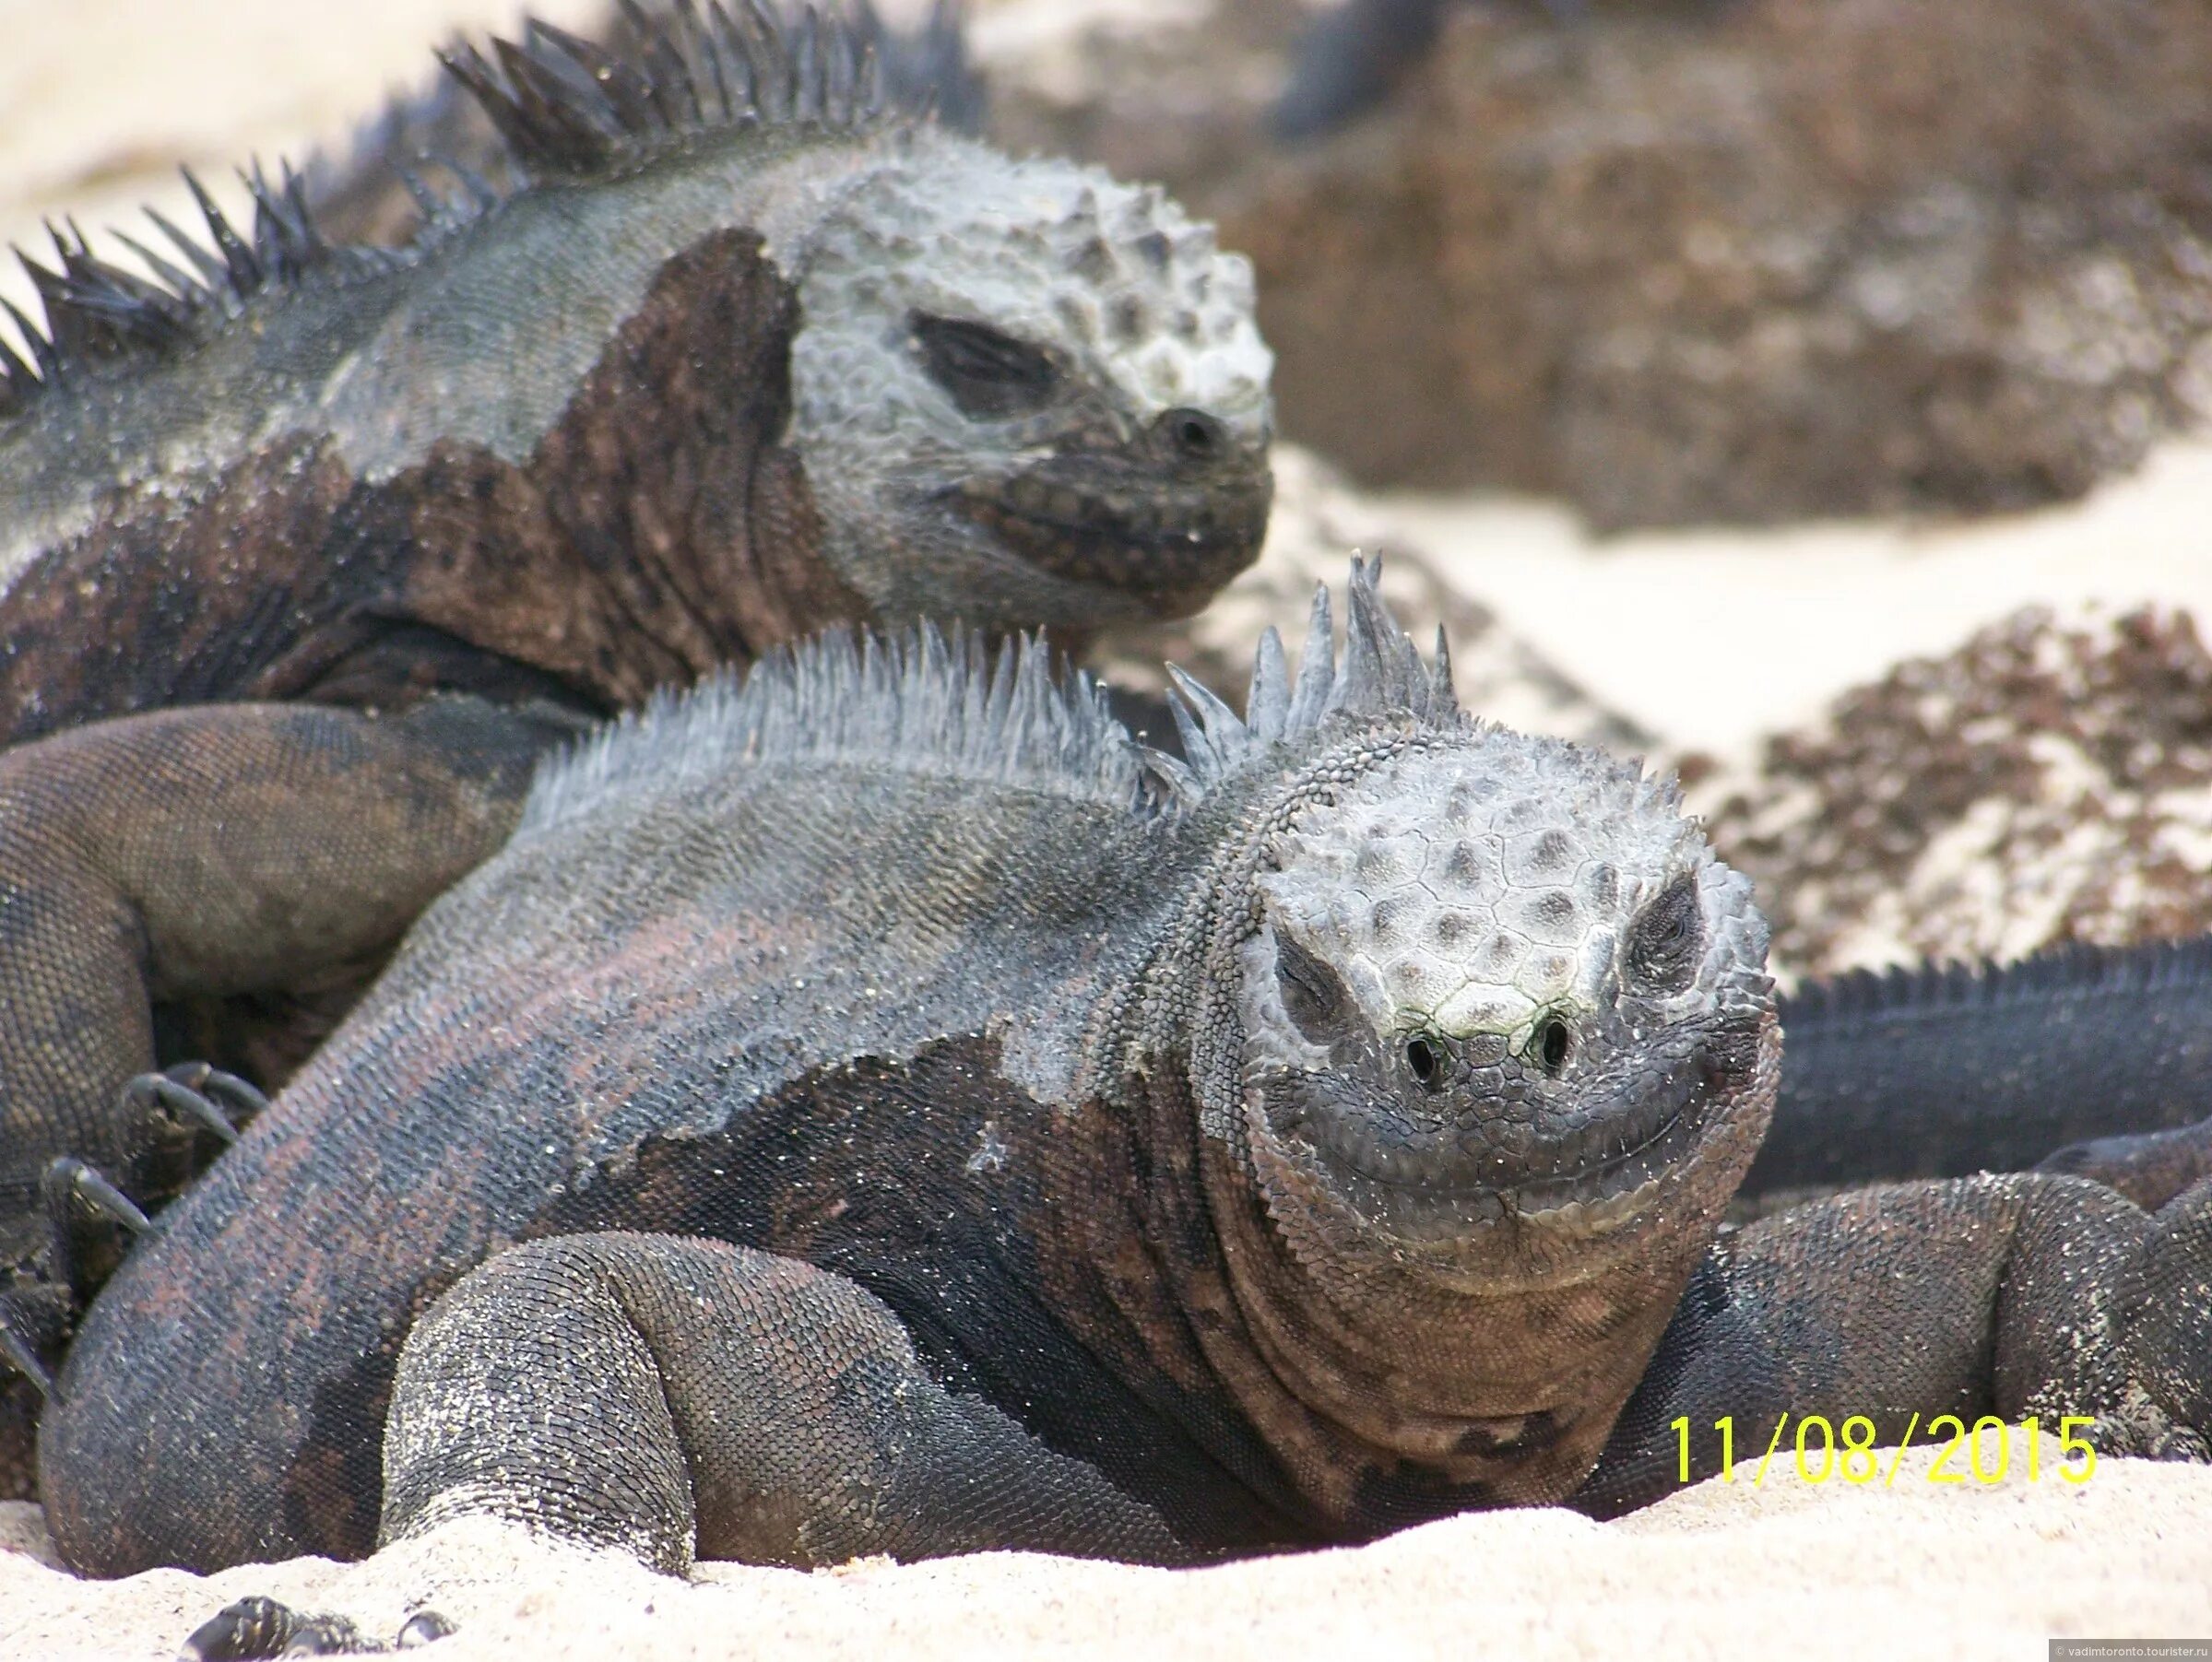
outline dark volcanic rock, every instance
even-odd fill
[[[1315,150],[1281,154],[1262,137],[1265,111],[1306,10],[1287,0],[1223,0],[1203,25],[1100,40],[1078,87],[998,66],[999,125],[1008,138],[1094,155],[1121,173],[1161,177],[1256,259],[1284,430],[1374,483],[1498,484],[1565,495],[1604,527],[1886,511],[2015,507],[2076,494],[2212,406],[2212,6],[2190,0],[1744,0],[1733,6],[1601,3],[1576,27],[1523,6],[1454,7],[1437,53],[1385,112]]]

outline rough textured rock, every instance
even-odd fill
[[[2212,902],[2203,875],[2212,861],[2212,659],[2188,615],[2147,610],[2064,620],[2039,607],[1984,629],[1947,657],[1909,660],[1877,681],[1841,696],[1820,725],[1770,741],[1756,784],[1716,795],[1709,830],[1728,861],[1753,874],[1773,929],[1777,965],[1807,974],[1924,957],[2016,956],[2064,940],[2120,944],[2212,930]]]
[[[1223,0],[1201,22],[1096,38],[1087,68],[999,66],[1000,128],[1011,139],[1073,146],[1124,171],[1169,179],[1256,261],[1283,431],[1340,459],[1366,482],[1499,484],[1566,494],[1603,527],[1911,509],[1999,509],[2075,495],[2212,407],[2212,194],[2203,159],[2212,147],[2212,12],[2195,0],[1748,0],[1731,7],[1597,3],[1585,25],[1561,29],[1534,7],[1454,7],[1437,54],[1386,112],[1313,152],[1272,157],[1257,134],[1303,8],[1282,0]]]

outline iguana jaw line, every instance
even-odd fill
[[[1194,480],[1133,466],[1121,456],[1080,454],[1053,457],[1004,476],[974,477],[941,494],[946,506],[1010,558],[1059,580],[1138,597],[1147,610],[1165,619],[1189,615],[1256,556],[1267,525],[1272,484],[1264,452],[1237,452]]]
[[[1698,1125],[1687,1092],[1669,1092],[1665,1098],[1632,1103],[1606,1131],[1596,1160],[1579,1163],[1565,1140],[1551,1149],[1561,1169],[1500,1181],[1470,1180],[1463,1170],[1392,1171],[1394,1153],[1359,1120],[1330,1116],[1275,1126],[1278,1133],[1309,1149],[1315,1164],[1344,1188],[1347,1197],[1375,1222],[1398,1225],[1397,1233],[1432,1210],[1447,1211],[1461,1224],[1499,1221],[1508,1215],[1538,1220],[1574,1204],[1603,1212],[1613,1222],[1626,1219],[1617,1203],[1646,1191],[1651,1180],[1693,1143]]]

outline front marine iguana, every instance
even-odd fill
[[[2096,1413],[2103,1447],[2200,1452],[2212,1340],[2179,1293],[2212,1270],[2212,1183],[2155,1218],[2084,1178],[2028,1175],[1907,1185],[1714,1235],[1768,1119],[1781,1049],[1749,882],[1716,860],[1671,787],[1601,753],[1471,721],[1355,569],[1341,667],[1322,593],[1295,687],[1272,633],[1261,642],[1245,720],[1191,685],[1181,764],[1134,745],[1082,680],[1055,687],[1042,649],[825,642],[629,722],[540,775],[513,842],[430,909],[368,998],[207,1178],[163,1217],[91,1309],[42,1426],[41,1475],[53,1537],[73,1566],[103,1575],[309,1551],[351,1555],[462,1513],[489,1512],[681,1571],[699,1555],[797,1564],[1008,1547],[1174,1562],[1373,1535],[1455,1510],[1574,1495],[1627,1405],[1726,1413],[1738,1376],[1788,1410]],[[1590,1504],[1630,1504],[1674,1446],[1665,1424],[1612,1447]],[[195,1639],[204,1656],[325,1632],[250,1600]]]
[[[0,1353],[37,1377],[65,1334],[86,1205],[125,1224],[229,1134],[199,1066],[174,1079],[147,1070],[189,1055],[278,1077],[321,1035],[431,898],[503,842],[548,740],[798,633],[844,619],[956,619],[989,631],[1048,626],[1062,642],[1117,619],[1193,611],[1256,553],[1269,512],[1269,357],[1254,328],[1249,267],[1160,195],[1064,160],[1012,160],[877,100],[853,28],[679,4],[659,22],[634,16],[628,58],[536,25],[520,43],[447,56],[529,178],[506,196],[438,205],[406,250],[335,247],[320,234],[296,182],[254,181],[255,223],[242,232],[203,198],[212,250],[162,224],[191,271],[141,249],[161,283],[103,264],[73,229],[56,234],[59,269],[33,267],[49,315],[30,363],[0,356]]]

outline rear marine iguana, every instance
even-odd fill
[[[1268,513],[1269,357],[1254,328],[1249,268],[1158,194],[1058,159],[1013,160],[880,102],[850,28],[678,5],[622,58],[549,29],[447,59],[530,181],[504,196],[433,206],[408,249],[336,247],[320,233],[296,182],[256,179],[250,232],[204,203],[212,250],[160,223],[189,271],[145,249],[159,283],[102,263],[73,227],[55,235],[59,269],[37,267],[48,329],[1,365],[0,759],[0,1352],[37,1376],[65,1332],[86,1208],[126,1223],[230,1129],[200,1092],[206,1067],[166,1080],[148,1070],[180,1057],[254,1058],[266,1083],[317,1039],[429,899],[504,841],[543,746],[645,696],[829,622],[941,616],[995,631],[1047,625],[1064,641],[1115,619],[1189,612],[1255,555]]]
[[[1012,1546],[1172,1563],[1373,1535],[1457,1510],[1574,1495],[1636,1393],[1587,1504],[1632,1503],[1674,1438],[1648,1411],[1728,1412],[1739,1380],[1787,1410],[2092,1412],[2104,1447],[2201,1451],[2212,1336],[2175,1295],[2212,1269],[2212,1183],[2155,1218],[2079,1177],[2017,1176],[1906,1186],[1714,1235],[1768,1120],[1780,1057],[1760,916],[1666,785],[1599,753],[1470,721],[1355,569],[1341,667],[1323,594],[1295,687],[1272,632],[1261,643],[1245,720],[1193,688],[1180,765],[1132,744],[1083,683],[1054,687],[1042,651],[826,642],[634,719],[541,774],[512,843],[432,907],[365,1002],[205,1181],[162,1218],[90,1310],[41,1429],[47,1515],[66,1560],[101,1575],[307,1551],[355,1554],[463,1513],[489,1512],[681,1571],[698,1556],[801,1564]],[[195,1637],[206,1656],[340,1633],[249,1600]]]

